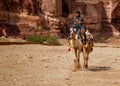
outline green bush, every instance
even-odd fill
[[[29,42],[39,43],[43,44],[45,41],[45,37],[38,35],[34,35],[29,37],[28,37],[25,39]]]
[[[35,43],[46,44],[59,45],[59,42],[57,37],[46,37],[38,35],[32,35],[34,36],[30,36],[25,39],[29,42]]]
[[[47,37],[46,40],[47,44],[59,45],[59,42],[57,37]]]

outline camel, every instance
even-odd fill
[[[81,69],[80,60],[80,53],[84,54],[83,55],[84,61],[83,69],[88,69],[88,65],[89,53],[92,52],[93,48],[93,37],[91,33],[87,30],[86,32],[87,40],[87,44],[85,45],[83,45],[82,38],[81,40],[79,36],[78,38],[76,31],[74,29],[70,29],[70,36],[69,45],[72,49],[73,47],[74,52],[75,52],[74,67],[73,71],[77,71],[77,70]]]
[[[93,51],[93,47],[94,45],[93,41],[93,37],[91,33],[90,33],[87,29],[86,34],[87,39],[86,37],[87,43],[85,46],[84,48],[83,46],[83,52],[84,62],[84,66],[86,70],[88,67],[88,65],[89,53]]]

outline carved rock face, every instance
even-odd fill
[[[28,14],[31,13],[35,14],[39,12],[40,10],[41,12],[41,0],[1,0],[0,3],[0,9],[2,9],[4,11],[13,12],[17,13],[22,12],[25,10],[27,10]]]
[[[64,27],[64,21],[65,18],[61,20],[61,16],[63,11],[62,10],[62,0],[0,0],[0,20],[16,24],[17,23],[26,23],[25,20],[27,21],[33,21],[37,14],[42,13],[42,12],[46,14],[44,16],[46,19],[47,23],[46,24],[42,24],[40,25],[48,26],[52,30],[57,29],[55,30],[60,30]],[[97,31],[99,32],[103,30],[112,31],[110,30],[111,24],[111,20],[115,25],[115,22],[120,22],[115,20],[120,18],[120,0],[89,0],[93,2],[90,3],[86,2],[88,0],[82,0],[85,2],[81,2],[81,0],[65,0],[67,5],[68,5],[70,12],[74,12],[76,10],[80,10],[82,14],[83,14],[85,19],[86,25],[85,24],[86,29],[90,29],[92,31]],[[24,15],[21,17],[19,16],[23,14],[27,15],[34,15],[32,19],[30,20],[29,17],[27,19],[22,17],[24,17]],[[72,26],[68,23],[71,23],[71,21],[69,21],[67,22],[65,22],[66,23],[69,25],[67,26]],[[21,22],[21,19],[25,19],[24,22]],[[41,22],[46,20],[43,20],[39,22],[44,23],[46,22]],[[27,25],[28,25],[32,24],[28,22]],[[117,28],[119,26],[113,25]],[[34,21],[37,23],[37,20]],[[63,31],[65,32],[64,29]],[[21,28],[20,26],[19,28]]]

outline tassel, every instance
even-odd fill
[[[70,50],[72,49],[68,48],[68,52],[72,51]]]

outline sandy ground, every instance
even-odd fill
[[[0,48],[0,86],[120,86],[120,48],[118,47],[107,47],[103,46],[99,47],[94,47],[94,51],[90,54],[89,63],[89,70],[82,70],[75,72],[72,71],[72,70],[74,55],[73,51],[69,52],[67,50],[68,46],[64,45],[65,46],[53,46],[35,45],[1,45]]]

